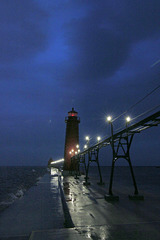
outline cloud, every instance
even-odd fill
[[[97,133],[106,135],[110,132],[106,125],[105,116],[109,113],[117,116],[133,104],[158,83],[159,70],[158,65],[148,70],[149,66],[159,58],[159,18],[160,6],[159,1],[132,1],[122,0],[104,1],[90,0],[86,1],[80,0],[57,1],[31,0],[24,0],[18,1],[6,0],[1,3],[0,16],[1,25],[0,38],[1,53],[0,58],[0,79],[1,125],[0,129],[2,138],[1,147],[3,151],[0,158],[7,160],[9,165],[17,158],[25,160],[26,164],[45,163],[52,154],[54,158],[63,156],[65,128],[64,118],[69,110],[74,106],[82,120],[80,126],[80,134],[81,138],[87,133],[93,136]],[[143,108],[143,106],[133,112],[133,117],[148,108],[153,106],[154,100],[158,101],[158,94]],[[123,118],[117,124],[124,124]]]
[[[160,5],[158,0],[153,0],[152,2],[148,0],[144,1],[137,1],[139,0],[132,1],[128,1],[124,0],[126,1],[122,1],[122,10],[120,15],[115,18],[115,22],[117,27],[121,30],[123,35],[128,38],[132,42],[133,42],[147,38],[152,38],[153,36],[154,38],[157,33],[159,34],[159,30],[160,20],[159,15],[160,9]]]
[[[73,65],[72,69],[68,69],[73,75],[77,75],[78,78],[82,80],[82,79],[86,80],[86,79],[94,81],[94,79],[98,80],[97,79],[109,76],[120,66],[127,57],[128,49],[128,43],[121,38],[117,36],[117,34],[113,31],[103,28],[96,23],[96,18],[94,22],[92,19],[85,19],[78,21],[72,21],[69,26],[70,31],[68,35],[66,33],[67,43],[71,49],[69,50],[74,52],[72,60]]]
[[[38,7],[33,0],[26,0],[28,1],[22,0],[20,1],[16,0],[12,1],[12,0],[1,1],[0,16],[1,27],[0,30],[0,42],[1,50],[0,59],[0,63],[12,62],[16,60],[27,58],[34,55],[38,51],[45,49],[46,45],[46,32],[44,29],[44,25],[48,17],[47,13]]]
[[[101,3],[95,10],[95,1],[89,3],[92,7],[88,10],[88,14],[82,17],[71,19],[63,25],[64,37],[65,44],[68,49],[68,62],[63,61],[61,67],[67,82],[75,82],[79,81],[84,82],[92,82],[99,81],[112,75],[123,65],[128,58],[132,47],[138,42],[150,38],[154,39],[159,37],[159,33],[160,17],[159,19],[160,6],[159,2],[155,0],[154,2],[147,1],[143,2],[135,1],[134,2],[122,1],[120,5],[118,0],[106,5],[106,1],[101,1]]]

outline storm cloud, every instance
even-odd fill
[[[109,133],[109,129],[106,125],[105,116],[109,113],[117,116],[123,112],[153,89],[159,84],[160,34],[159,28],[160,24],[160,4],[158,0],[132,1],[122,0],[102,1],[91,0],[87,1],[77,0],[59,0],[55,1],[33,0],[7,0],[0,3],[0,96],[1,108],[0,117],[1,151],[0,155],[1,165],[45,165],[51,156],[55,159],[63,157],[65,128],[64,118],[74,105],[81,118],[80,131],[81,146],[83,144],[84,134],[90,134],[93,138],[100,133],[102,137]],[[133,117],[159,104],[159,91],[157,91],[145,101],[130,112]],[[147,164],[158,163],[158,148],[152,140],[151,149],[155,149],[154,162],[149,161],[149,152]],[[144,160],[139,161],[138,148],[135,146],[137,157],[134,164],[145,164]],[[150,133],[150,138],[159,140],[158,130]],[[150,144],[146,134],[143,143],[143,149]],[[125,122],[121,119],[115,125],[115,129]],[[146,158],[143,152],[141,158]]]
[[[46,37],[45,32],[43,28],[43,23],[47,17],[47,13],[37,6],[34,1],[30,0],[27,1],[23,0],[22,1],[16,0],[15,1],[9,0],[1,1],[0,14],[0,24],[1,22],[0,34],[1,38],[0,39],[1,52],[0,57],[0,63],[11,62],[19,59],[23,59],[33,55],[37,52],[45,48],[46,44]]]

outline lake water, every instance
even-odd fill
[[[6,208],[12,204],[16,199],[22,197],[29,188],[36,184],[37,181],[47,172],[47,168],[45,167],[35,167],[31,166],[33,167],[0,167],[0,211],[4,210]]]
[[[5,208],[9,206],[17,199],[23,196],[27,190],[37,183],[37,182],[47,171],[47,167],[35,167],[0,167],[0,211],[5,210]],[[155,195],[160,195],[160,168],[156,167],[134,167],[134,172],[138,188],[140,193],[144,194],[146,197],[146,194],[152,195],[157,194]],[[119,167],[115,167],[113,183],[113,190],[120,188],[127,192],[129,191],[133,193],[134,189],[130,172],[129,167],[123,167],[117,166]],[[111,167],[102,166],[101,169],[103,181],[105,182],[106,191],[107,191],[109,184]],[[98,182],[99,180],[98,170],[96,166],[91,166],[89,172],[90,177]]]

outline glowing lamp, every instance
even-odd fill
[[[126,116],[126,122],[128,122],[128,124],[131,120],[132,119],[128,116],[127,118]]]
[[[111,116],[108,116],[107,119],[108,122],[111,122],[112,118]]]
[[[84,149],[88,148],[87,147],[87,145],[84,145]]]
[[[88,142],[89,140],[89,136],[86,136],[85,138]]]
[[[97,141],[100,141],[101,139],[101,137],[99,135],[97,138]]]

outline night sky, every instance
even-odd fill
[[[128,109],[160,84],[160,0],[154,0],[66,0],[6,0],[0,2],[0,127],[0,165],[46,165],[50,157],[56,160],[64,156],[65,124],[64,120],[70,110],[74,107],[81,119],[80,128],[80,145],[83,149],[85,135],[90,135],[93,143],[98,135],[102,137],[110,136],[110,129],[105,120],[109,113],[115,118]],[[131,158],[134,165],[159,165],[160,155],[160,127],[154,127],[135,136],[131,151]],[[133,123],[139,120],[137,116],[160,104],[160,88],[139,104],[138,104],[127,113],[134,119]],[[111,165],[111,147],[106,147],[101,153],[101,165]],[[114,122],[114,131],[125,124],[124,115]],[[160,106],[148,114],[148,115],[160,110]],[[124,160],[119,160],[120,164],[125,164]]]

